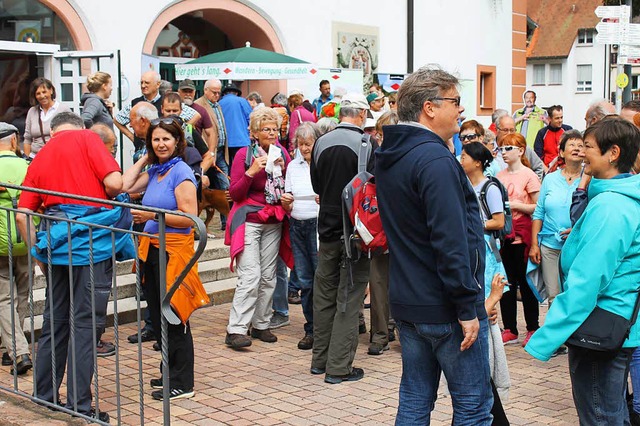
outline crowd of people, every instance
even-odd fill
[[[366,373],[354,364],[359,335],[367,332],[363,310],[370,297],[369,355],[382,356],[399,331],[403,367],[396,424],[428,424],[438,394],[439,376],[444,373],[453,404],[453,424],[509,424],[503,406],[511,383],[504,345],[519,343],[532,356],[543,361],[568,353],[574,401],[583,424],[617,424],[625,418],[640,425],[640,391],[628,412],[625,401],[627,373],[640,388],[640,331],[635,324],[634,306],[640,290],[640,198],[639,193],[640,101],[629,101],[618,116],[608,101],[595,102],[586,110],[584,134],[563,123],[563,106],[539,107],[533,90],[523,93],[523,107],[512,114],[498,108],[486,128],[479,119],[464,120],[458,78],[440,69],[427,66],[408,76],[397,93],[386,93],[376,84],[366,93],[347,93],[322,80],[315,100],[297,90],[273,95],[268,107],[256,91],[243,98],[241,88],[211,78],[198,98],[195,83],[188,79],[162,93],[160,75],[152,70],[141,75],[141,95],[117,113],[111,101],[111,77],[102,71],[89,76],[79,116],[60,103],[50,80],[36,78],[31,87],[32,104],[23,136],[10,124],[0,123],[0,181],[107,200],[125,192],[133,203],[179,212],[162,218],[146,209],[130,209],[133,229],[153,235],[166,226],[168,283],[182,269],[193,252],[194,230],[186,214],[196,215],[203,187],[228,191],[233,208],[219,219],[238,279],[223,343],[242,352],[256,339],[270,344],[279,340],[273,331],[289,324],[289,307],[300,303],[305,321],[297,348],[312,351],[310,372],[330,384],[361,380]],[[70,247],[63,246],[48,278],[43,329],[36,355],[37,397],[60,404],[58,391],[65,369],[71,315],[76,326],[74,352],[77,367],[68,373],[67,407],[89,416],[109,417],[92,409],[93,357],[115,354],[115,345],[102,340],[112,269],[111,257],[94,259],[95,287],[87,291],[89,268],[81,244],[72,265],[64,258]],[[37,236],[30,216],[16,215],[17,228],[26,242],[12,241],[15,288],[10,294],[6,242],[0,241],[0,327],[4,365],[13,365],[19,376],[33,367],[27,340],[11,338],[11,305],[17,319],[24,319],[28,284],[26,256],[29,247],[47,248],[47,240]],[[375,177],[380,217],[389,246],[383,254],[346,256],[343,190],[362,167]],[[123,233],[118,246],[119,259],[138,257],[142,263],[143,291],[148,304],[141,332],[127,337],[131,343],[154,341],[154,349],[160,350],[160,264],[157,238],[141,238],[138,247]],[[122,226],[123,209],[25,191],[20,196],[7,190],[0,192],[27,213],[39,212]],[[189,316],[174,306],[183,324],[168,326],[170,399],[194,396],[194,355]],[[599,308],[626,321],[627,335],[616,350],[605,354],[567,343]],[[134,143],[133,166],[122,172],[115,161],[114,126]],[[190,289],[202,287],[195,265],[183,281]],[[154,399],[163,399],[162,378],[150,380]],[[541,327],[538,306],[547,299],[550,311]],[[525,327],[518,327],[518,299],[523,304]],[[21,321],[15,321],[15,336],[22,336]],[[49,259],[40,255],[35,262],[44,268]],[[69,286],[69,266],[73,267],[73,284]],[[105,235],[93,233],[94,245]],[[70,297],[75,301],[74,312],[69,312]],[[52,371],[51,352],[57,361]]]

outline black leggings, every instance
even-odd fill
[[[508,281],[510,285],[510,290],[504,294],[500,302],[501,313],[504,328],[509,330],[516,335],[518,335],[517,322],[517,290],[519,287],[523,305],[527,331],[534,331],[538,329],[539,305],[538,301],[531,290],[526,280],[526,262],[524,254],[525,248],[525,244],[522,243],[518,244],[505,243],[501,251],[503,262],[507,275]]]
[[[175,325],[168,324],[168,343],[170,388],[175,389],[190,391],[194,388],[194,347],[189,322],[185,325]],[[148,307],[158,343],[160,344],[161,336],[161,317],[159,271],[159,249],[151,245],[149,249],[147,260],[144,265],[145,279],[144,285],[146,289],[145,293]]]

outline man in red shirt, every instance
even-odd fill
[[[558,157],[560,140],[565,131],[573,129],[572,127],[563,123],[563,108],[559,105],[555,105],[548,108],[548,112],[550,119],[549,124],[538,131],[534,145],[534,151],[544,163],[547,168],[551,162]]]
[[[104,327],[106,318],[106,308],[111,288],[112,263],[111,256],[107,259],[95,259],[93,265],[76,264],[76,247],[81,239],[88,239],[88,230],[74,234],[72,253],[73,267],[52,259],[51,276],[41,262],[36,260],[47,278],[47,288],[42,333],[38,341],[34,396],[53,403],[59,403],[59,389],[64,373],[67,360],[70,329],[69,317],[73,313],[75,324],[75,353],[73,359],[77,368],[70,370],[67,379],[67,408],[73,410],[76,402],[78,413],[107,422],[109,418],[107,413],[96,413],[92,406],[91,381],[93,374],[93,325],[92,296],[95,309],[95,322],[97,330]],[[122,190],[122,177],[119,166],[110,154],[105,150],[101,139],[92,131],[83,129],[83,120],[75,114],[69,112],[59,114],[50,120],[52,139],[45,145],[29,167],[23,186],[97,198],[106,199],[116,196]],[[46,214],[62,217],[69,217],[65,210],[68,206],[87,215],[102,204],[59,196],[40,194],[24,190],[21,195],[18,208],[30,214],[43,207]],[[21,233],[30,246],[37,244],[34,224],[27,229],[27,215],[17,215],[16,220]],[[43,220],[44,229],[52,229],[60,222]],[[73,294],[74,311],[70,312],[71,290]],[[52,351],[55,358],[55,371],[51,367]],[[54,389],[52,377],[56,373],[56,388]],[[93,271],[93,289],[90,275]],[[74,282],[69,283],[70,272]]]

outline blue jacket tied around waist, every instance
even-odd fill
[[[131,235],[124,232],[116,232],[120,229],[131,230],[132,218],[129,208],[116,207],[112,209],[74,204],[60,204],[46,213],[91,224],[108,226],[114,230],[114,246],[112,250],[112,230],[102,228],[93,228],[91,234],[94,264],[111,258],[115,249],[117,261],[132,259],[136,256],[136,252]],[[70,225],[71,245],[71,266],[85,266],[90,265],[90,249],[89,226],[85,224],[50,220],[50,236],[51,264],[56,265],[69,265],[69,249],[68,238]],[[42,230],[36,233],[37,242],[32,249],[32,255],[41,262],[48,263],[47,249],[49,241],[46,230],[45,220],[43,219]]]

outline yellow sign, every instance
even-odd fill
[[[622,73],[618,75],[616,79],[616,83],[619,88],[624,89],[629,83],[629,77],[624,73]]]

